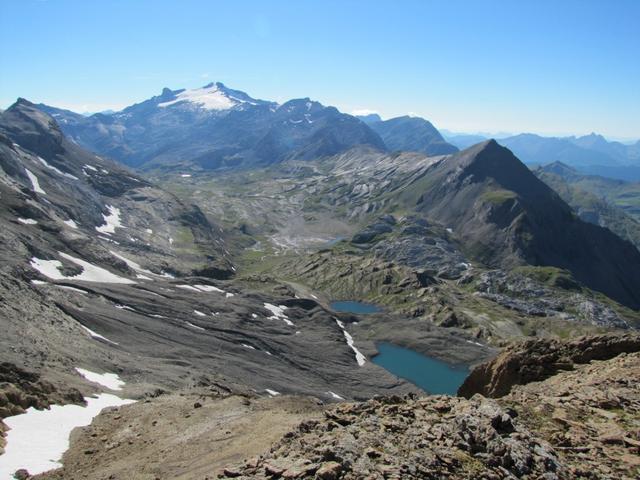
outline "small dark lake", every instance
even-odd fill
[[[355,301],[338,301],[330,303],[330,308],[336,311],[341,312],[345,312],[359,314],[367,314],[381,312],[382,310],[381,308],[373,304]]]
[[[469,372],[466,367],[454,366],[441,361],[428,357],[410,349],[401,347],[386,342],[375,345],[380,353],[371,359],[372,362],[384,368],[391,373],[410,382],[431,394],[440,394],[455,395],[459,386],[463,383]]]

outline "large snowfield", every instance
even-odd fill
[[[17,470],[25,468],[33,475],[61,467],[60,459],[69,446],[69,436],[74,428],[89,425],[102,409],[134,403],[134,400],[120,398],[112,394],[102,393],[94,397],[85,397],[88,406],[70,405],[53,405],[47,410],[38,410],[32,407],[28,409],[26,413],[5,418],[4,422],[9,428],[6,439],[7,443],[4,454],[0,456],[0,480],[9,480]],[[100,374],[80,369],[76,369],[88,380],[114,390],[120,390],[124,384],[115,374]]]

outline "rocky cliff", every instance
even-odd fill
[[[640,352],[640,335],[635,334],[614,335],[610,334],[579,338],[568,342],[549,339],[529,340],[509,346],[491,361],[478,366],[472,371],[458,391],[459,395],[470,399],[475,393],[494,398],[508,394],[514,385],[521,385],[544,380],[561,371],[574,369],[576,364],[584,364],[594,360],[606,360],[623,353]]]

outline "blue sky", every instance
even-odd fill
[[[527,131],[545,134],[580,134],[595,131],[610,137],[640,138],[640,0],[435,1],[425,0],[254,1],[2,0],[0,4],[0,107],[5,108],[19,96],[83,112],[122,107],[158,94],[165,85],[173,89],[198,87],[215,79],[256,97],[279,101],[307,96],[345,111],[374,110],[387,117],[412,113],[430,119],[438,127],[458,131]]]

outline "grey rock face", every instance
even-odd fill
[[[557,316],[572,321],[581,321],[604,327],[625,329],[629,327],[628,323],[610,307],[582,293],[579,286],[575,285],[563,295],[558,295],[558,289],[554,290],[521,274],[513,273],[497,270],[493,270],[481,273],[476,284],[477,295],[491,300],[510,309],[534,316]]]

